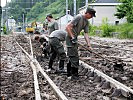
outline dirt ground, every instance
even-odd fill
[[[15,39],[23,46],[26,51],[30,53],[29,44],[28,38],[23,37],[23,35],[17,35],[16,37],[12,36],[1,36],[1,67],[0,65],[1,73],[1,96],[4,96],[5,99],[14,100],[34,100],[35,96],[34,95],[34,89],[32,71],[29,65],[27,58],[15,43]],[[123,64],[123,70],[114,68],[112,63],[97,56],[80,47],[79,48],[79,55],[81,60],[96,68],[113,78],[133,89],[133,40],[123,40],[106,38],[92,37],[91,38],[91,42],[93,49],[93,51],[113,61]],[[104,88],[100,87],[100,83],[94,81],[94,77],[88,77],[89,74],[90,76],[89,70],[88,73],[83,71],[85,70],[80,65],[79,69],[79,73],[80,77],[78,81],[72,81],[65,76],[67,75],[48,73],[50,77],[55,83],[63,92],[67,97],[70,100],[118,100],[116,97],[112,97],[112,94],[106,90],[106,92]],[[54,94],[47,82],[40,73],[38,73],[39,83],[41,94],[42,100],[55,100],[57,99]],[[41,45],[33,40],[32,39],[34,56],[37,59],[44,70],[47,68],[49,59],[46,58],[41,56],[41,49],[38,47]],[[85,41],[84,41],[83,37],[79,37],[79,42],[85,45]],[[54,67],[56,69],[58,69],[58,59],[55,60]],[[128,99],[123,97],[119,100],[126,100]],[[65,61],[65,67],[66,65],[67,61],[66,63]]]

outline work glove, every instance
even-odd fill
[[[77,43],[77,39],[76,38],[72,38],[71,41],[74,45],[75,44]]]
[[[41,45],[40,48],[43,48],[45,46]]]

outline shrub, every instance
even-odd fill
[[[5,24],[3,27],[3,33],[6,34],[7,34],[7,30]]]
[[[121,39],[125,38],[128,38],[133,39],[133,23],[127,23],[120,25],[117,27],[117,31],[121,33],[118,35],[118,38],[123,38]]]
[[[112,25],[108,24],[108,19],[106,18],[105,17],[102,21],[102,23],[100,27],[100,28],[102,31],[102,32],[101,36],[104,37],[108,37],[112,36],[111,33],[112,32],[114,31],[114,27]]]
[[[96,26],[94,26],[90,24],[89,27],[89,35],[95,36],[96,34],[97,36],[96,32],[99,28]]]

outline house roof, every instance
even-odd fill
[[[95,3],[119,3],[118,0],[96,0]]]
[[[61,18],[66,18],[66,15],[63,15],[58,18],[55,19],[57,20]],[[68,15],[68,18],[71,18],[74,17],[69,14]]]
[[[116,6],[122,4],[120,3],[93,3],[89,4],[89,6]]]
[[[97,0],[93,3],[87,4],[90,6],[113,6],[120,5],[122,3],[118,2],[118,0]],[[84,9],[87,7],[85,6],[82,7],[77,10],[81,11],[79,10]]]
[[[120,3],[93,3],[89,4],[89,6],[116,6],[122,4]],[[84,6],[78,9],[79,11],[86,8],[86,6]]]

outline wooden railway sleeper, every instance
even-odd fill
[[[88,70],[91,69],[91,71],[88,76],[90,80],[91,78],[94,82],[98,76],[99,77],[101,78],[97,80],[101,83],[98,85],[97,86],[97,87],[101,87],[103,90],[106,89],[111,90],[109,91],[113,94],[111,95],[112,97],[118,94],[119,95],[121,95],[127,98],[129,98],[129,100],[133,100],[131,99],[133,96],[133,90],[129,87],[128,87],[121,83],[117,81],[103,73],[96,69],[94,71],[94,68],[90,66],[89,65],[84,63],[85,62],[80,61],[80,65],[83,66],[85,67],[83,68],[88,68]],[[93,76],[93,80],[92,78]]]

